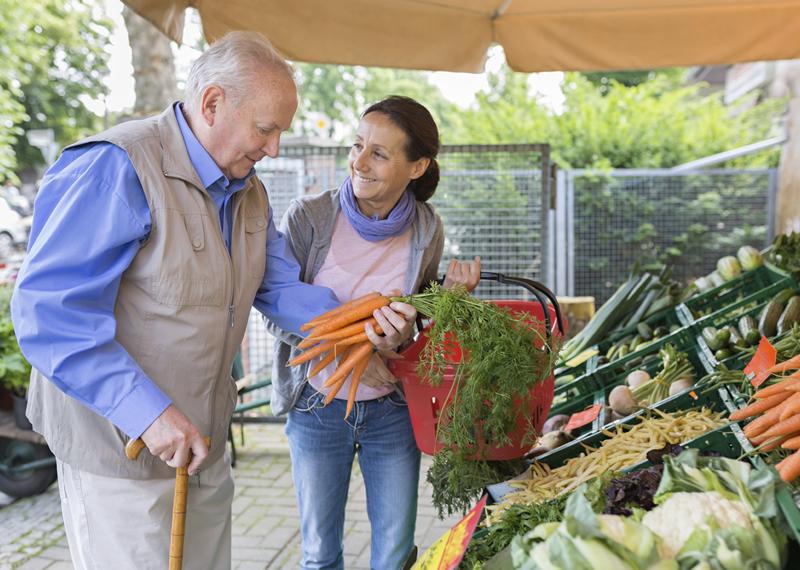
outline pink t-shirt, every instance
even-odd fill
[[[411,227],[401,235],[376,242],[371,242],[361,238],[342,213],[338,213],[330,247],[322,266],[314,279],[312,284],[329,287],[342,303],[374,291],[385,293],[393,289],[404,290],[411,251]],[[357,390],[356,401],[376,399],[391,393],[394,389],[391,385],[380,388],[373,388],[365,385],[362,380]],[[321,386],[335,370],[337,362],[333,362],[309,381],[314,388],[326,394],[329,390]],[[347,399],[350,383],[349,377],[339,391],[336,398]],[[320,357],[311,362],[309,370],[320,361]]]

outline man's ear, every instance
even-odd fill
[[[426,157],[422,157],[416,161],[412,169],[411,178],[413,180],[417,179],[423,175],[426,171],[430,163],[430,158]]]
[[[205,122],[209,127],[213,126],[220,106],[224,100],[224,91],[219,87],[215,85],[211,85],[204,90],[201,96],[200,105],[201,113]]]

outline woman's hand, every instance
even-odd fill
[[[383,351],[392,351],[413,335],[413,327],[417,314],[416,308],[408,304],[396,301],[373,312],[373,316],[383,331],[383,335],[378,335],[370,324],[366,325],[365,330],[368,338],[377,349]]]
[[[397,383],[398,379],[391,373],[385,363],[383,358],[380,353],[373,354],[367,367],[362,377],[361,383],[373,388],[378,388]]]
[[[462,285],[466,288],[468,292],[472,292],[477,286],[480,280],[480,274],[481,270],[480,263],[480,257],[476,256],[472,262],[460,262],[456,259],[451,260],[447,270],[443,286],[446,290],[458,285]]]

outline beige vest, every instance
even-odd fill
[[[212,442],[207,464],[223,456],[229,423],[236,398],[235,385],[230,374],[234,355],[244,335],[250,309],[265,272],[268,205],[265,189],[255,176],[234,196],[231,252],[229,256],[222,237],[217,209],[192,167],[172,106],[157,117],[125,123],[76,144],[109,141],[126,151],[142,184],[152,219],[150,236],[122,277],[115,309],[117,324],[116,339],[173,402]],[[174,470],[144,451],[136,462],[125,459],[124,448],[128,438],[109,421],[63,393],[37,371],[32,372],[27,411],[36,431],[42,434],[57,457],[76,468],[102,475],[137,479],[174,476]]]

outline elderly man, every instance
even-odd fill
[[[163,568],[167,562],[174,468],[189,463],[190,483],[184,567],[205,570],[230,568],[230,510],[234,486],[225,450],[227,430],[237,394],[229,372],[253,305],[280,326],[296,332],[303,321],[338,304],[330,290],[300,283],[298,265],[274,224],[265,189],[252,169],[264,156],[277,157],[281,133],[289,128],[298,103],[290,67],[259,35],[233,32],[212,45],[193,65],[187,82],[185,102],[171,105],[157,117],[128,122],[68,147],[46,175],[37,199],[29,249],[12,302],[12,314],[21,348],[35,369],[30,382],[28,414],[36,431],[44,435],[57,458],[63,516],[75,568],[98,570]],[[126,459],[123,449],[128,439],[140,437],[149,449],[135,462]],[[202,437],[211,436],[210,450]]]

